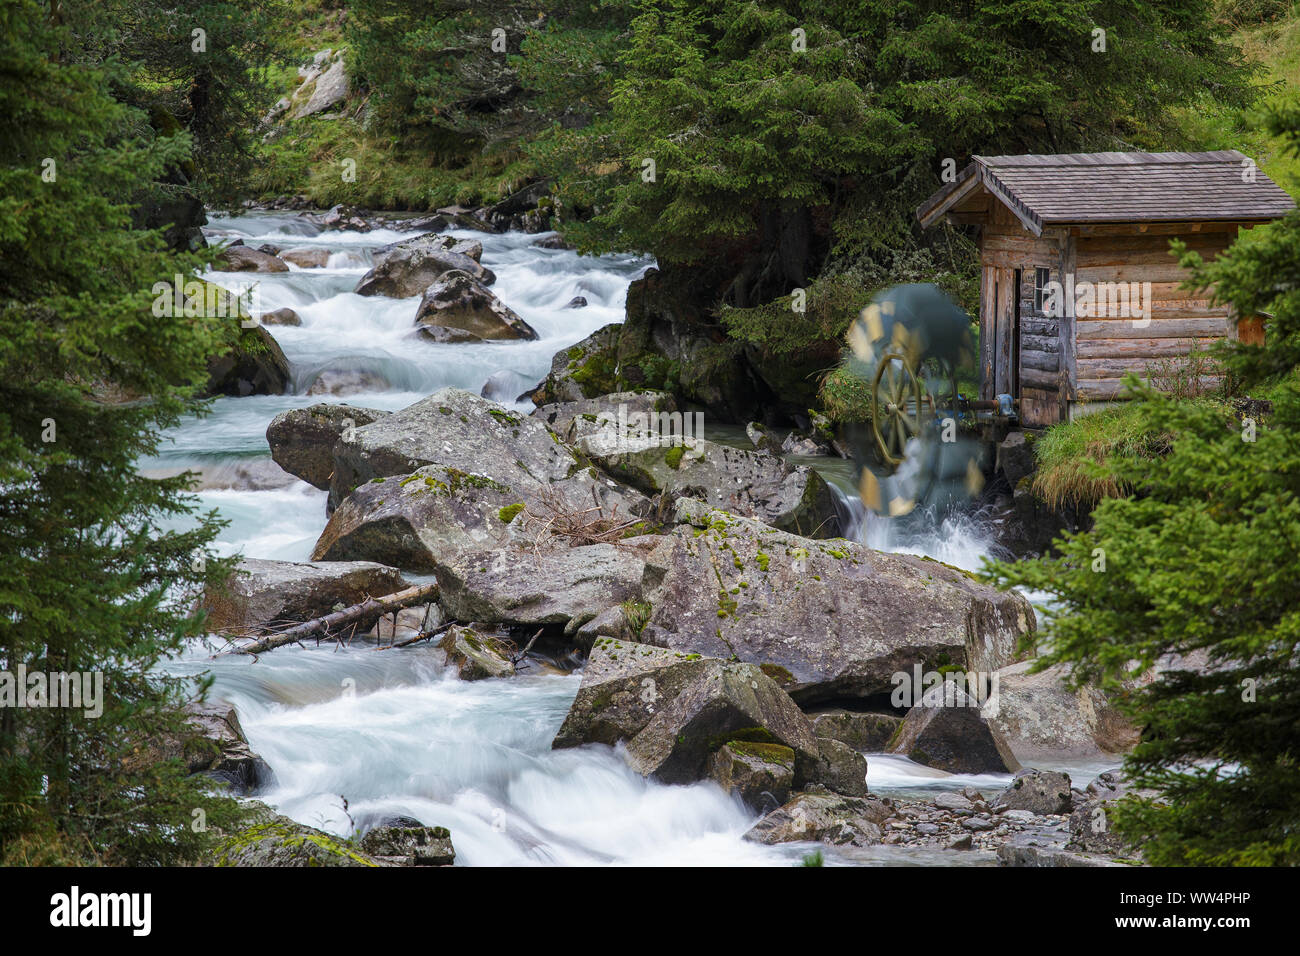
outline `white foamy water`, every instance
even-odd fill
[[[254,661],[240,657],[209,660],[205,651],[173,666],[188,673],[210,669],[216,679],[212,695],[235,705],[253,748],[272,766],[277,782],[258,798],[302,822],[344,835],[398,813],[451,829],[460,864],[477,865],[705,864],[792,865],[813,847],[805,843],[769,849],[740,839],[758,817],[711,782],[673,787],[640,778],[612,749],[598,745],[554,752],[549,746],[577,690],[581,676],[540,675],[465,683],[443,668],[441,651],[424,647],[382,651],[359,643],[349,647],[281,648]],[[218,285],[257,281],[258,312],[290,307],[302,317],[302,327],[269,327],[292,366],[293,390],[289,395],[217,399],[209,417],[184,423],[157,457],[141,464],[153,474],[193,468],[202,474],[200,502],[231,521],[216,543],[219,553],[305,561],[325,522],[325,493],[283,474],[270,461],[264,432],[275,413],[324,401],[398,410],[449,384],[478,393],[490,377],[502,383],[506,402],[542,378],[554,353],[623,316],[627,286],[649,263],[631,256],[590,257],[534,247],[535,235],[454,233],[483,242],[482,263],[498,275],[493,290],[539,332],[537,341],[441,346],[411,336],[418,298],[396,300],[352,294],[374,248],[413,234],[391,231],[322,233],[290,213],[256,213],[235,218],[213,217],[208,236],[242,238],[247,245],[326,248],[330,266],[278,274],[211,273]],[[973,569],[988,547],[975,521],[910,532],[868,521],[860,526],[870,546],[923,554]],[[874,791],[908,793],[965,786],[998,787],[1007,779],[942,775],[901,758],[870,756],[869,783]],[[882,846],[848,856],[827,850],[827,863],[974,863],[958,853],[948,859]],[[366,392],[339,397],[305,393],[324,370],[369,373],[374,384]],[[562,308],[577,294],[590,302],[584,310]],[[845,506],[862,515],[850,496]]]

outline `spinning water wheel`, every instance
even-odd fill
[[[957,390],[957,369],[974,360],[969,317],[933,285],[914,284],[894,287],[873,299],[849,331],[846,366],[867,387],[870,418],[851,442],[860,471],[859,486],[864,504],[873,511],[899,517],[937,498],[939,493],[955,484],[964,494],[983,481],[977,465],[978,445],[958,440],[956,424],[966,405]]]
[[[882,458],[890,465],[902,464],[906,456],[908,442],[921,435],[924,427],[924,415],[926,404],[933,410],[928,393],[924,392],[920,377],[904,353],[888,351],[880,360],[872,383],[873,433]]]

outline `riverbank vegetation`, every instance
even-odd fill
[[[1300,213],[1283,220],[1259,227],[1210,264],[1189,253],[1184,259],[1200,284],[1216,286],[1215,296],[1245,314],[1270,315],[1268,345],[1222,344],[1214,356],[1244,394],[1267,394],[1270,400],[1239,404],[1230,416],[1221,403],[1181,399],[1131,381],[1136,398],[1111,420],[1121,424],[1127,443],[1088,468],[1089,479],[1132,492],[1100,501],[1090,530],[1067,536],[1055,557],[994,568],[1001,583],[1041,589],[1054,597],[1044,632],[1042,665],[1069,663],[1074,681],[1105,685],[1147,729],[1125,766],[1146,795],[1119,805],[1113,823],[1157,865],[1294,865],[1300,861],[1300,774],[1293,752],[1296,726],[1300,726],[1300,674],[1295,667],[1300,635],[1294,584],[1300,574],[1300,311]],[[1271,108],[1265,129],[1300,155],[1300,106]],[[1157,665],[1164,671],[1161,680],[1139,681],[1140,674]],[[1151,436],[1169,436],[1167,449],[1145,447]],[[1083,431],[1075,422],[1067,433],[1078,443]],[[1109,441],[1120,429],[1102,429]]]
[[[220,525],[212,515],[174,531],[194,507],[185,478],[143,479],[134,468],[168,426],[197,411],[208,360],[232,330],[153,310],[152,284],[203,266],[191,225],[203,206],[285,196],[411,210],[490,204],[534,183],[566,239],[585,252],[633,251],[658,258],[661,290],[646,309],[672,304],[672,331],[704,340],[738,381],[791,408],[825,407],[837,421],[861,420],[863,395],[834,375],[846,326],[875,289],[900,281],[936,281],[968,309],[978,298],[973,244],[957,229],[918,230],[913,209],[972,154],[1241,147],[1292,190],[1300,116],[1274,84],[1298,80],[1295,10],[1267,0],[1151,5],[1130,0],[948,3],[546,0],[465,4],[395,0],[199,0],[178,10],[160,0],[1,0],[4,136],[0,138],[0,578],[0,653],[6,666],[104,675],[103,715],[50,707],[0,710],[0,863],[175,863],[199,859],[234,807],[150,747],[181,732],[187,687],[156,677],[156,665],[205,629],[190,599],[230,570],[207,551]],[[1230,346],[1216,353],[1236,394],[1182,401],[1136,385],[1136,401],[1062,427],[1038,439],[1040,493],[1050,501],[1097,501],[1093,523],[1049,559],[995,568],[997,580],[1053,595],[1047,657],[1116,692],[1149,729],[1127,768],[1162,797],[1128,805],[1117,823],[1156,863],[1239,864],[1300,862],[1300,775],[1290,748],[1300,716],[1295,590],[1300,543],[1300,220],[1295,216],[1254,233],[1196,275],[1242,312],[1270,315],[1268,347]],[[297,67],[325,48],[344,51],[352,92],[330,112],[277,123],[266,112],[297,85]],[[1173,654],[1211,663],[1135,687],[1134,675]],[[95,390],[107,382],[140,400],[105,406]],[[1258,410],[1229,403],[1244,394],[1268,397]]]
[[[159,864],[195,860],[233,811],[233,803],[206,790],[164,743],[183,733],[182,705],[197,688],[157,676],[156,666],[204,628],[189,608],[192,595],[230,569],[207,552],[220,524],[209,515],[178,531],[174,520],[193,510],[187,478],[145,479],[136,470],[137,459],[157,449],[160,432],[195,410],[209,357],[232,332],[227,326],[154,310],[153,283],[202,266],[202,256],[167,248],[165,238],[187,204],[229,188],[242,148],[234,129],[256,93],[245,84],[258,47],[251,38],[215,49],[202,69],[177,52],[191,25],[162,15],[161,3],[60,3],[57,13],[35,0],[5,0],[0,5],[0,57],[7,77],[0,87],[0,324],[0,604],[0,668],[6,679],[0,717],[0,864]],[[204,24],[224,22],[225,4],[195,4]],[[136,401],[103,405],[97,398],[107,383]],[[256,18],[229,25],[231,31],[257,30]]]

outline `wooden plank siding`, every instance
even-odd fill
[[[1210,292],[1183,287],[1188,276],[1168,249],[1171,238],[1180,238],[1207,261],[1223,253],[1242,230],[1279,218],[1295,208],[1295,202],[1239,151],[1196,153],[1110,153],[1012,156],[974,156],[955,182],[942,187],[916,211],[923,227],[940,220],[977,226],[981,269],[980,332],[981,399],[1012,390],[1024,425],[1044,425],[1070,417],[1073,404],[1118,398],[1126,372],[1145,377],[1156,363],[1167,363],[1225,337],[1262,341],[1265,329],[1261,317],[1237,317],[1225,306],[1213,304]],[[1149,285],[1139,315],[1119,315],[1124,298],[1113,285],[1093,298],[1103,313],[1075,315],[1076,301],[1065,302],[1062,316],[1049,316],[1034,307],[1035,269],[1043,269],[1068,295],[1084,283]],[[1017,271],[1020,276],[1019,297],[1014,296]]]
[[[1120,235],[1076,235],[1074,239],[1077,259],[1076,282],[1105,282],[1150,283],[1149,321],[1110,315],[1079,316],[1076,321],[1075,347],[1077,356],[1076,391],[1077,400],[1111,400],[1118,396],[1117,382],[1130,372],[1146,379],[1153,365],[1177,359],[1232,333],[1233,325],[1228,307],[1212,305],[1208,293],[1184,288],[1181,281],[1188,278],[1168,249],[1171,238],[1180,237],[1205,259],[1212,259],[1225,250],[1236,236],[1235,224],[1199,223],[1185,224],[1181,233],[1168,228],[1154,234]]]

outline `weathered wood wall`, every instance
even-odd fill
[[[1169,241],[1176,236],[1183,239],[1189,248],[1208,260],[1223,252],[1236,236],[1236,224],[1193,223],[1141,233],[1138,227],[1094,227],[1073,237],[1077,258],[1076,281],[1150,283],[1150,322],[1116,315],[1079,316],[1076,323],[1077,376],[1075,382],[1076,400],[1110,400],[1121,394],[1123,376],[1131,372],[1145,378],[1155,364],[1187,356],[1191,351],[1233,333],[1227,306],[1212,306],[1208,295],[1180,287],[1187,275],[1169,252]]]
[[[1180,287],[1187,275],[1168,251],[1169,240],[1177,236],[1208,260],[1225,250],[1237,234],[1240,223],[1201,223],[1136,225],[1050,226],[1037,238],[1003,205],[993,202],[983,217],[980,239],[982,273],[980,323],[981,399],[1018,388],[1023,423],[1044,426],[1068,416],[1071,402],[1112,400],[1120,394],[1123,376],[1130,371],[1145,378],[1155,363],[1187,356],[1192,349],[1237,333],[1227,307],[1211,305],[1208,295]],[[1107,313],[1073,316],[1073,302],[1068,303],[1064,315],[1053,316],[1035,307],[1034,284],[1036,268],[1049,269],[1049,279],[1069,289],[1068,276],[1076,283],[1150,283],[1150,320]],[[1019,354],[1013,357],[1015,272],[1019,269]]]

